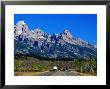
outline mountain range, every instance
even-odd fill
[[[97,50],[96,46],[92,44],[89,42],[82,40],[84,39],[74,37],[68,29],[64,29],[64,31],[63,32],[58,34],[54,33],[55,34],[49,34],[45,32],[38,28],[33,30],[31,29],[29,29],[28,25],[23,21],[18,21],[14,27],[14,52],[15,56],[17,55],[21,55],[37,57],[41,57],[49,59],[74,59],[78,58],[85,59],[96,59],[97,55]]]

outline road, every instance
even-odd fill
[[[54,72],[50,72],[44,73],[38,76],[79,76],[81,75],[76,72],[66,71],[56,71]]]

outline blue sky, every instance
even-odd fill
[[[15,25],[18,21],[23,20],[24,20],[25,24],[26,22],[28,26],[31,30],[37,29],[35,28],[39,28],[43,31],[50,34],[56,33],[60,33],[64,31],[64,29],[68,29],[72,34],[73,36],[78,37],[84,40],[88,41],[93,44],[96,45],[97,43],[97,15],[95,14],[15,14],[14,17],[14,23]]]

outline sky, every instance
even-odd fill
[[[29,29],[33,30],[37,28],[39,28],[43,31],[50,34],[57,33],[61,33],[66,29],[67,29],[72,33],[73,37],[81,38],[82,39],[91,43],[95,45],[97,45],[97,14],[14,14],[14,25],[19,21],[24,20],[24,22],[28,25]]]

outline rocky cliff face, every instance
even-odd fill
[[[14,30],[14,41],[15,41],[14,43],[15,47],[14,52],[15,50],[15,55],[19,54],[26,55],[41,56],[47,58],[56,58],[54,59],[61,58],[82,58],[86,59],[91,58],[96,58],[96,47],[88,42],[85,41],[80,38],[76,38],[72,36],[72,34],[68,31],[70,30],[65,29],[62,33],[56,34],[49,34],[44,32],[40,29],[38,28],[34,30],[30,30],[27,25],[24,21],[20,21],[15,25]]]

